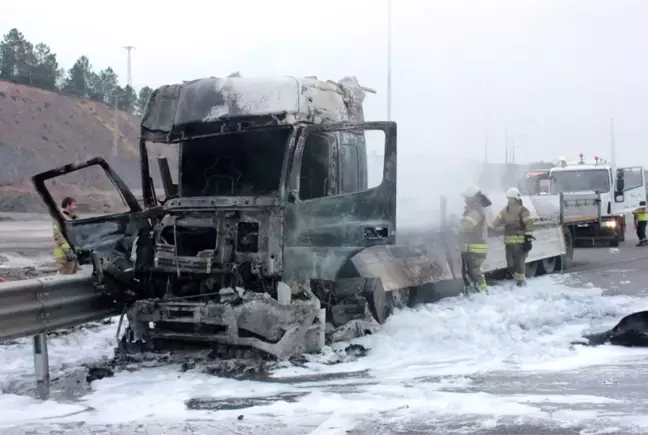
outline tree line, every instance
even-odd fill
[[[119,83],[118,76],[112,68],[108,67],[98,72],[94,71],[88,57],[84,56],[79,57],[71,68],[67,71],[59,66],[56,54],[52,52],[48,45],[42,42],[35,45],[28,41],[18,29],[14,28],[4,35],[0,48],[0,79],[19,84],[27,85],[54,92],[60,92],[112,105],[116,103],[119,109],[130,112],[137,115],[141,115],[152,92],[152,88],[145,86],[137,92],[129,85],[122,87]]]

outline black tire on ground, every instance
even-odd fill
[[[610,240],[609,245],[611,247],[617,247],[621,244],[620,243],[622,240],[621,232],[619,231],[618,231],[615,236],[615,237]]]
[[[538,269],[538,263],[540,262],[535,261],[531,261],[533,262],[526,263],[526,267],[525,274],[527,278],[531,278],[536,276]]]
[[[538,262],[538,275],[551,274],[556,270],[557,257],[547,258],[543,259]]]
[[[572,234],[567,227],[563,227],[563,233],[565,240],[566,251],[565,255],[560,256],[556,257],[556,270],[565,270],[570,268],[573,260],[574,248],[574,240]]]
[[[379,324],[383,324],[392,312],[392,308],[387,293],[385,291],[379,278],[366,278],[364,287],[363,296],[367,299],[370,312]]]

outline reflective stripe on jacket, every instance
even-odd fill
[[[66,252],[70,250],[71,247],[61,232],[57,222],[53,222],[53,237],[55,246],[53,251],[55,260],[58,262],[66,262]],[[63,210],[63,215],[66,220],[76,219],[76,215],[71,215],[67,210]]]
[[[477,204],[467,205],[461,220],[459,229],[461,241],[460,248],[461,252],[468,252],[486,255],[488,251],[487,240],[487,230],[485,213],[482,207]]]
[[[642,206],[638,208],[633,211],[634,217],[634,218],[637,222],[641,222],[648,221],[648,212],[647,208]]]
[[[499,214],[492,223],[492,227],[497,227],[504,224],[504,244],[522,244],[525,240],[525,235],[532,235],[533,227],[533,219],[530,214],[529,210],[520,203],[507,205]]]

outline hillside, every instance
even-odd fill
[[[139,128],[139,119],[128,112],[118,111],[118,132],[117,136],[114,118],[115,110],[103,103],[54,93],[31,87],[0,81],[0,211],[34,212],[44,210],[41,200],[32,188],[30,178],[34,174],[75,161],[82,161],[94,157],[103,157],[117,171],[133,190],[141,189],[138,146]],[[113,199],[100,198],[109,186],[104,178],[99,179],[91,175],[91,170],[68,182],[58,183],[55,189],[63,194],[78,197],[87,209],[105,209],[106,205],[112,204]],[[152,169],[154,180],[159,176],[155,165]],[[114,141],[116,136],[118,146],[115,154]]]

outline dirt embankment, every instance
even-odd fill
[[[139,130],[139,119],[130,113],[116,110],[104,104],[49,92],[39,89],[0,81],[0,211],[29,212],[44,212],[42,201],[33,189],[30,178],[34,174],[61,166],[70,162],[83,161],[93,157],[102,157],[112,166],[133,190],[141,190],[138,144]],[[74,196],[85,210],[103,211],[112,207],[118,200],[106,177],[97,175],[97,171],[82,170],[50,185],[56,196]],[[158,178],[155,165],[152,169],[154,178]]]

